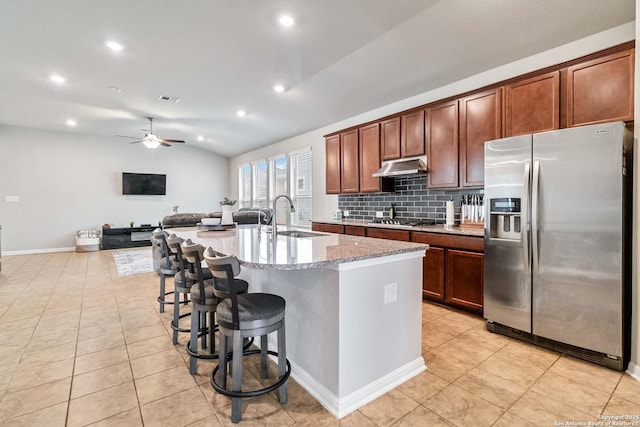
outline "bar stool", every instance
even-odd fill
[[[219,363],[210,376],[212,387],[219,393],[231,397],[232,401],[231,422],[236,423],[241,420],[241,399],[258,396],[278,389],[280,403],[287,403],[287,380],[291,371],[290,363],[286,358],[285,331],[285,300],[277,295],[262,293],[235,294],[235,278],[240,272],[240,265],[238,259],[232,256],[214,257],[205,254],[205,261],[215,278],[219,281],[224,280],[229,286],[228,292],[214,286],[214,294],[220,298],[226,298],[217,305],[216,314],[219,331]],[[268,378],[267,359],[269,354],[278,357],[278,381],[262,389],[247,391],[242,391],[243,355],[259,354],[261,355],[261,378]],[[246,337],[261,337],[260,350],[243,351],[243,341]],[[268,350],[267,335],[273,331],[277,331],[278,352]],[[226,381],[227,363],[231,358],[232,389],[228,391]],[[232,342],[233,354],[228,354],[229,340]],[[219,377],[216,381],[216,374],[219,370]]]
[[[192,266],[195,273],[193,277],[195,282],[190,291],[192,305],[190,337],[186,350],[190,357],[190,374],[195,375],[197,371],[197,359],[216,359],[220,356],[215,350],[215,342],[214,333],[216,329],[215,314],[219,299],[214,293],[214,285],[229,292],[226,281],[214,279],[209,269],[202,269],[202,263],[204,256],[204,248],[200,245],[187,240],[182,245],[182,252],[186,261]],[[234,279],[236,293],[246,293],[248,289],[248,283],[240,279]],[[207,334],[209,338],[209,353],[205,354],[198,351],[198,337],[202,338],[201,349],[207,349]],[[209,247],[208,252],[213,256],[213,251]],[[251,345],[251,341],[247,346]]]
[[[159,266],[160,284],[160,290],[157,300],[159,304],[159,312],[164,314],[164,305],[173,305],[175,301],[167,301],[165,296],[174,294],[174,291],[166,292],[166,277],[173,276],[177,273],[177,269],[174,267],[172,258],[167,245],[166,238],[170,235],[165,231],[154,231],[150,239],[154,250],[160,254]]]

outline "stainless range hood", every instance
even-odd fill
[[[394,177],[421,174],[425,174],[427,171],[427,156],[420,156],[416,157],[406,158],[382,162],[381,168],[373,174],[373,177]]]

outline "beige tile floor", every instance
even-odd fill
[[[229,426],[230,400],[214,393],[208,381],[213,364],[200,362],[198,376],[189,376],[184,348],[187,334],[182,334],[179,346],[172,346],[169,332],[170,310],[160,315],[156,302],[159,277],[154,273],[119,277],[110,251],[88,253],[60,253],[4,257],[0,281],[0,424],[6,426],[157,426]],[[429,369],[338,422],[292,379],[289,384],[289,403],[281,405],[272,393],[245,402],[242,425],[249,426],[392,426],[550,426],[569,421],[596,421],[599,415],[640,415],[640,383],[626,375],[486,332],[481,318],[425,302],[423,306],[423,353]],[[245,378],[248,384],[259,383],[256,367],[251,365]]]

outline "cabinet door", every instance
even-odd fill
[[[484,182],[484,142],[501,137],[501,90],[499,88],[469,96],[460,100],[460,127],[459,131],[460,147],[460,155],[461,183],[462,187],[471,186],[482,186]]]
[[[446,279],[445,301],[449,303],[470,309],[482,313],[483,303],[484,254],[458,250],[448,249],[446,256],[446,271],[445,275]]]
[[[403,115],[402,118],[401,157],[409,157],[421,155],[425,154],[424,110],[420,110],[420,111]]]
[[[382,160],[391,160],[400,158],[400,117],[396,117],[380,122],[381,130],[381,134]]]
[[[359,192],[359,166],[358,133],[358,129],[340,133],[341,159],[341,193],[355,193]]]
[[[631,49],[567,68],[567,127],[613,121],[630,121],[634,119],[634,56],[635,49]]]
[[[505,87],[505,137],[559,129],[560,111],[560,72],[556,71],[515,83]]]
[[[458,154],[458,104],[456,100],[430,108],[426,112],[426,140],[428,169],[428,188],[445,188],[458,187],[459,183]]]
[[[430,246],[423,260],[423,296],[433,300],[441,301],[445,301],[445,249],[436,247]]]
[[[360,192],[379,192],[381,189],[381,179],[371,176],[381,167],[380,148],[380,131],[379,124],[377,123],[363,127],[359,129],[359,146],[360,168]]]
[[[341,183],[340,174],[341,170],[340,153],[340,135],[335,135],[326,138],[326,144],[325,142],[326,150],[325,149],[326,157],[326,194],[339,194],[341,190]]]

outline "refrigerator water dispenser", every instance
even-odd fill
[[[490,200],[490,237],[493,238],[513,240],[520,241],[522,224],[521,220],[520,203],[520,198],[495,198]]]

